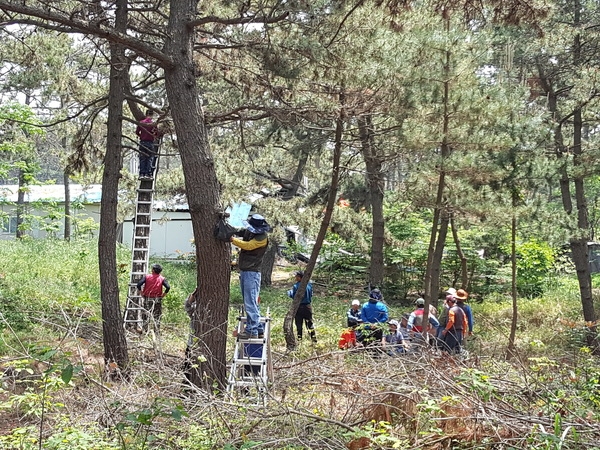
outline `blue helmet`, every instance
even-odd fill
[[[372,289],[369,295],[369,299],[372,300],[379,301],[383,300],[383,296],[381,292],[378,288]]]

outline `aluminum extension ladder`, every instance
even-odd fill
[[[269,381],[273,382],[273,372],[270,342],[271,320],[268,308],[266,316],[259,318],[264,327],[264,337],[253,339],[240,339],[236,337],[235,348],[228,381],[227,391],[230,396],[241,397],[257,405],[266,406]],[[241,313],[238,317],[237,331],[238,335],[244,331],[247,318]]]
[[[149,314],[143,305],[144,300],[137,288],[137,283],[148,271],[151,227],[152,221],[153,199],[157,169],[158,157],[157,157],[152,178],[140,179],[135,206],[135,215],[133,219],[132,260],[130,278],[126,306],[124,314],[124,325],[125,329],[136,331],[140,333],[146,328]]]

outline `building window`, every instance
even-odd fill
[[[16,233],[17,229],[17,218],[15,217],[11,217],[3,216],[5,217],[0,217],[0,221],[2,233],[7,233],[12,234]]]

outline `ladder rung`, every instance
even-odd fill
[[[241,357],[239,358],[234,358],[233,362],[234,361],[237,364],[242,365],[257,366],[261,366],[266,364],[266,360],[263,360],[263,358],[255,358]]]
[[[266,338],[264,337],[260,338],[241,339],[237,338],[238,342],[243,343],[257,344],[261,344],[266,343]]]
[[[271,319],[270,317],[262,316],[259,318],[259,322],[261,323],[265,323],[269,321],[271,321]],[[238,316],[238,320],[244,323],[247,321],[247,317],[245,316]]]
[[[265,387],[266,383],[258,377],[255,377],[255,381],[245,380],[236,380],[231,384],[234,386],[246,387],[249,386],[255,386],[261,388]]]

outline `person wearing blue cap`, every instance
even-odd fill
[[[312,283],[309,281],[306,287],[305,293],[301,301],[295,316],[295,322],[298,340],[302,340],[303,334],[303,327],[305,323],[312,342],[315,343],[317,342],[313,320],[312,303],[313,292]],[[304,271],[295,271],[295,283],[292,288],[288,292],[288,296],[293,299],[304,276]]]
[[[245,331],[237,335],[239,339],[245,339],[262,338],[264,334],[264,326],[260,322],[260,311],[258,301],[260,292],[262,263],[268,246],[267,233],[272,230],[264,217],[258,214],[254,214],[241,223],[245,226],[240,235],[242,239],[231,236],[231,243],[240,248],[238,264],[240,271],[240,286],[247,318]]]
[[[367,344],[379,344],[383,336],[383,332],[382,325],[388,322],[388,308],[383,302],[383,296],[380,290],[376,288],[370,292],[368,301],[362,306],[361,315],[362,320],[365,324],[365,331],[363,335],[363,341]]]

